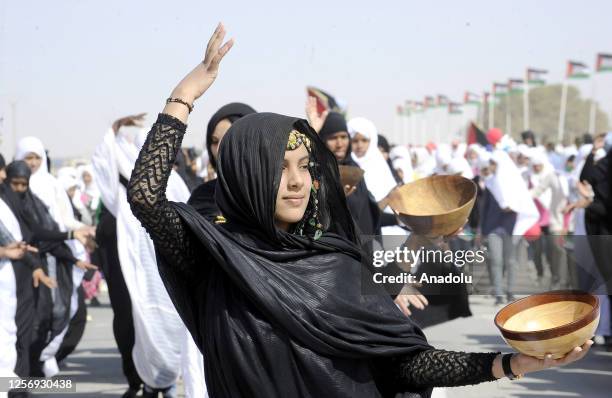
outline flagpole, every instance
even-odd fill
[[[525,84],[523,96],[523,112],[524,124],[523,122],[524,131],[526,131],[530,129],[530,112],[529,105],[529,72],[527,71],[525,78]]]
[[[593,135],[596,135],[596,113],[597,105],[595,97],[596,93],[596,72],[594,72],[592,76],[592,88],[591,99],[590,110],[589,121],[588,132]]]
[[[417,115],[414,111],[414,106],[413,108],[413,112],[411,115],[411,135],[409,144],[415,145],[417,140],[416,139],[417,135],[416,126],[416,119]]]
[[[494,94],[490,96],[490,99],[488,103],[488,111],[489,121],[488,129],[490,129],[494,127],[495,102],[495,98]]]
[[[511,137],[511,112],[510,97],[511,95],[509,90],[506,96],[506,116],[505,114],[506,120],[506,134],[510,135]]]
[[[564,134],[565,122],[565,118],[567,102],[567,98],[568,82],[565,78],[562,88],[561,100],[560,109],[560,114],[559,119],[557,143],[562,143]]]

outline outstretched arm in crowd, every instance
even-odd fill
[[[208,43],[204,59],[186,76],[181,81],[172,92],[168,102],[149,133],[137,160],[128,187],[128,198],[133,212],[151,236],[157,247],[170,265],[188,274],[194,260],[193,245],[177,212],[168,202],[165,193],[169,178],[186,129],[186,123],[194,102],[210,87],[216,78],[220,61],[233,45],[232,39],[221,46],[225,33],[224,27],[220,23]]]

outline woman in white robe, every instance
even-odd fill
[[[116,132],[112,129],[105,135],[102,143],[96,148],[92,160],[95,180],[98,186],[103,204],[116,219],[118,253],[120,266],[131,301],[134,332],[135,338],[132,350],[132,358],[137,372],[144,383],[144,394],[156,394],[158,390],[166,397],[174,397],[175,391],[174,386],[182,372],[187,397],[200,397],[207,396],[204,378],[203,359],[172,303],[163,284],[158,272],[153,242],[140,223],[133,215],[127,200],[126,187],[119,181],[124,177],[130,177],[144,135],[138,136],[133,129],[120,128]],[[190,195],[188,188],[177,173],[172,172],[168,185],[168,197],[173,201],[186,202]]]
[[[352,158],[364,172],[364,179],[368,189],[385,214],[393,215],[393,211],[387,204],[389,193],[398,186],[387,163],[378,147],[378,132],[374,124],[368,119],[361,117],[350,119],[347,124],[348,132],[352,141]],[[389,225],[383,226],[381,229],[383,235],[406,235],[406,231],[402,228],[396,225]],[[383,219],[383,225],[385,225],[384,218]]]

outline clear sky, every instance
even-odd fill
[[[306,84],[316,85],[348,102],[350,115],[370,117],[383,133],[393,128],[395,106],[407,99],[421,99],[425,95],[444,94],[461,101],[464,90],[479,91],[489,89],[492,81],[522,76],[527,65],[550,70],[548,81],[561,81],[567,59],[572,58],[593,65],[596,52],[612,52],[612,1],[485,0],[471,1],[265,1],[161,1],[73,0],[39,1],[0,1],[0,130],[5,141],[0,150],[12,154],[13,111],[10,103],[15,103],[17,136],[38,135],[55,156],[89,155],[113,120],[129,113],[148,112],[148,122],[152,123],[174,85],[201,59],[206,42],[218,21],[223,21],[236,44],[222,64],[220,75],[212,89],[195,104],[185,144],[201,146],[206,122],[215,109],[230,101],[247,102],[258,110],[303,116]],[[605,110],[612,111],[612,81],[608,75],[606,89],[599,90]]]

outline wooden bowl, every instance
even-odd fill
[[[347,185],[351,187],[356,186],[363,177],[365,171],[359,167],[355,166],[340,165],[339,167],[340,177],[341,183],[343,187]]]
[[[454,175],[446,175],[423,178],[402,186],[390,197],[389,204],[400,219],[404,223],[416,234],[429,237],[448,236],[460,229],[466,222],[475,202],[477,191],[476,184],[469,179]]]
[[[574,348],[582,345],[593,336],[599,322],[599,300],[596,296],[580,291],[565,290],[567,291],[554,291],[532,295],[513,302],[501,309],[495,317],[495,324],[508,344],[521,353],[542,359],[547,354],[552,354],[554,360],[563,357]]]

